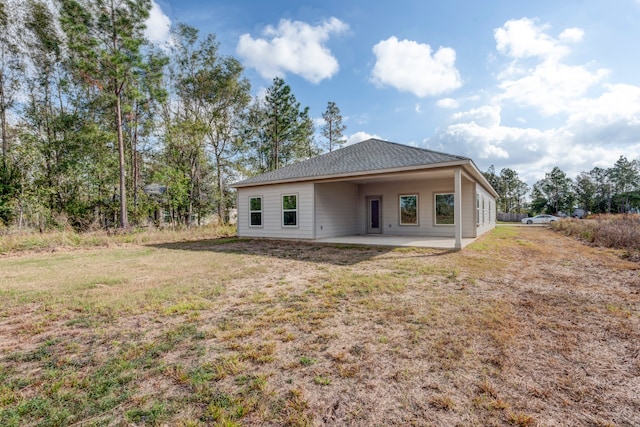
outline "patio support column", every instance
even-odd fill
[[[461,172],[461,168],[456,168],[454,174],[454,229],[455,243],[454,247],[457,249],[462,249],[462,195]]]

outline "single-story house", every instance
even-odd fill
[[[374,139],[370,139],[232,184],[237,189],[238,235],[244,237],[290,238],[312,240],[341,236],[376,234],[395,236],[420,236],[449,237],[455,239],[455,248],[462,248],[462,238],[474,238],[495,227],[497,194],[470,158]]]

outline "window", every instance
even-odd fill
[[[399,198],[400,220],[400,225],[418,225],[418,195],[400,195]]]
[[[481,215],[480,210],[480,194],[476,194],[477,213],[476,214],[476,223],[478,227],[480,224],[480,219]]]
[[[261,195],[256,197],[249,197],[249,201],[250,227],[262,227],[262,199]]]
[[[292,227],[297,226],[297,195],[283,195],[282,198],[283,226]]]
[[[447,193],[445,194],[435,194],[435,225],[454,225],[454,193]]]
[[[483,196],[482,202],[483,214],[483,221],[482,219],[483,225],[489,222],[488,202]]]

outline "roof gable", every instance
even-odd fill
[[[306,180],[316,177],[335,175],[354,174],[374,171],[453,162],[470,159],[466,157],[458,156],[376,139],[369,139],[358,143],[296,163],[233,184],[232,186],[243,186],[276,183],[281,181]]]

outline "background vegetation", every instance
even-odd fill
[[[143,29],[152,3],[148,0],[0,0],[0,124],[2,147],[0,162],[0,227],[48,229],[51,225],[86,230],[164,222],[187,225],[200,224],[213,215],[225,222],[234,196],[227,185],[234,180],[271,170],[322,152],[308,108],[302,107],[286,82],[276,77],[264,96],[254,97],[239,60],[221,54],[214,34],[202,35],[193,27],[178,23],[172,30],[172,44],[161,48],[146,42]],[[325,114],[329,128],[324,133],[329,151],[344,142],[339,108],[330,101]]]
[[[640,208],[640,161],[636,159],[631,161],[622,155],[612,168],[595,167],[590,171],[580,173],[574,180],[557,167],[545,174],[545,178],[535,183],[531,190],[519,177],[515,170],[508,168],[502,169],[498,175],[492,165],[484,174],[499,195],[497,202],[498,211],[508,213],[548,213],[555,214],[560,212],[570,215],[578,208],[591,213],[638,213]]]

